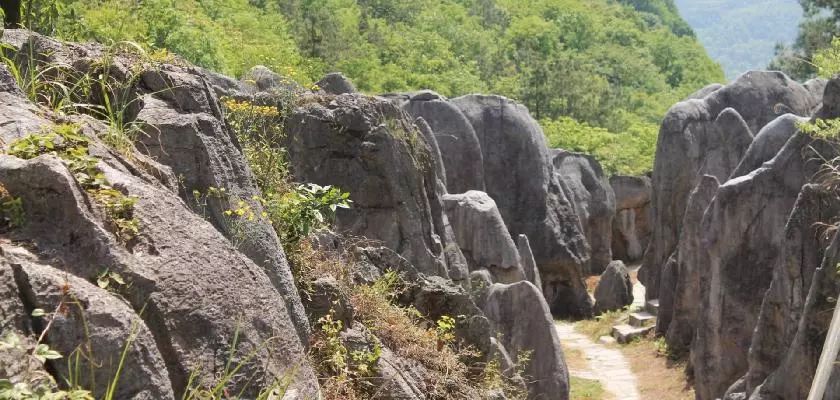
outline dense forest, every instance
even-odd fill
[[[840,0],[799,0],[801,5],[805,12],[805,19],[799,24],[799,31],[793,45],[779,45],[776,50],[776,56],[768,68],[784,71],[794,78],[802,81],[817,76],[829,77],[840,70],[840,43],[835,39],[840,33]]]
[[[430,88],[447,96],[479,92],[496,92],[523,102],[542,123],[552,146],[597,154],[609,172],[642,173],[650,169],[660,119],[669,105],[707,84],[724,80],[721,68],[708,57],[671,0],[589,0],[532,0],[525,7],[519,0],[424,0],[411,2],[389,0],[151,0],[139,2],[124,0],[34,0],[31,10],[24,10],[24,24],[36,30],[70,40],[94,40],[106,43],[129,40],[155,50],[163,57],[166,51],[175,53],[198,65],[237,77],[259,63],[308,86],[325,72],[342,71],[363,91],[372,94]]]
[[[696,33],[698,38],[708,51],[712,58],[722,64],[728,79],[733,79],[745,71],[764,68],[773,57],[777,44],[791,44],[797,36],[797,26],[803,15],[802,8],[797,0],[758,0],[745,2],[741,0],[675,0],[680,12]]]

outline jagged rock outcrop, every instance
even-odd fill
[[[78,176],[80,168],[47,154],[25,160],[6,155],[0,156],[0,184],[25,204],[26,224],[10,233],[15,241],[25,241],[34,261],[18,262],[16,283],[32,286],[22,291],[27,302],[54,304],[55,297],[49,286],[66,276],[81,296],[90,299],[88,307],[95,319],[96,341],[93,348],[114,349],[118,340],[131,334],[131,316],[141,323],[140,332],[150,332],[136,342],[149,363],[159,354],[165,369],[132,367],[137,385],[165,378],[169,385],[145,388],[154,398],[181,397],[191,373],[196,373],[196,383],[207,384],[215,379],[214,373],[228,362],[233,335],[240,334],[234,357],[242,357],[242,375],[231,380],[229,389],[251,396],[274,379],[291,378],[292,390],[304,396],[315,395],[318,386],[311,368],[305,364],[307,321],[295,319],[295,308],[301,308],[281,248],[244,247],[241,253],[221,231],[192,211],[179,196],[173,168],[161,164],[128,146],[120,152],[106,146],[98,139],[110,132],[105,124],[87,116],[60,117],[31,104],[14,89],[0,95],[16,108],[2,112],[2,125],[14,128],[2,130],[4,150],[16,139],[28,134],[47,133],[58,129],[54,122],[78,124],[72,129],[96,164],[99,186],[102,179],[126,198],[135,198],[131,210],[138,223],[138,233],[129,239],[119,233],[108,208],[95,199],[96,192]],[[163,65],[156,76],[144,71],[126,92],[140,98],[133,115],[142,108],[150,119],[166,120],[173,109],[196,125],[179,132],[186,141],[202,135],[219,135],[185,156],[191,160],[173,159],[173,165],[186,165],[196,159],[226,162],[223,168],[211,162],[200,164],[201,168],[178,171],[184,180],[194,182],[201,180],[234,181],[240,190],[252,189],[246,164],[220,119],[218,104],[198,70],[187,67]],[[22,31],[5,30],[2,38],[18,50],[15,61],[29,65],[28,57],[79,73],[93,73],[105,51],[97,45],[66,44]],[[104,289],[84,283],[105,271],[118,273],[131,284],[119,289],[126,304]],[[126,78],[134,57],[117,54],[108,68],[115,80]],[[165,93],[143,96],[151,82],[161,82],[180,83]],[[256,234],[255,238],[271,245],[271,238]],[[96,329],[100,322],[107,325],[107,332]],[[10,88],[15,84],[7,80],[2,87]],[[248,352],[255,352],[256,357],[244,359]],[[68,334],[75,328],[68,320]],[[108,322],[108,318],[119,319],[120,323]],[[177,146],[165,149],[177,153]]]
[[[514,283],[526,279],[522,260],[516,245],[511,237],[494,201],[485,193],[477,191],[469,191],[462,194],[449,194],[443,196],[445,210],[454,229],[456,240],[466,258],[471,271],[482,269],[490,271],[494,278],[494,282],[505,283]]]
[[[470,95],[450,100],[467,118],[477,135],[483,155],[486,193],[495,201],[510,232],[515,235],[522,234],[527,235],[542,278],[544,293],[554,313],[561,316],[583,317],[591,314],[591,302],[582,279],[583,271],[589,260],[589,247],[572,204],[554,175],[543,132],[524,106],[500,96]]]
[[[315,84],[319,89],[327,93],[335,95],[350,93],[356,93],[357,90],[350,80],[341,73],[337,72],[333,72],[326,75]]]
[[[595,314],[597,315],[609,311],[619,310],[633,303],[633,285],[630,278],[629,272],[623,262],[619,261],[612,261],[601,275],[594,294],[595,300]]]
[[[779,256],[783,241],[786,220],[802,187],[818,170],[820,163],[814,154],[832,154],[831,148],[821,141],[813,141],[803,134],[798,134],[791,138],[773,159],[748,175],[734,179],[722,184],[703,218],[701,244],[706,250],[708,267],[701,271],[701,304],[696,338],[691,348],[692,360],[697,381],[697,391],[699,399],[712,399],[723,394],[729,385],[747,371],[747,357],[762,301],[761,296],[770,285],[774,263]]]
[[[21,315],[30,315],[34,309],[42,309],[50,314],[65,307],[65,312],[57,313],[47,334],[49,347],[69,356],[75,351],[81,351],[83,355],[79,364],[72,366],[80,371],[94,371],[83,379],[96,384],[90,388],[94,396],[103,396],[120,360],[119,356],[128,345],[128,352],[122,367],[121,380],[123,384],[117,387],[116,397],[138,399],[171,399],[175,397],[164,363],[163,358],[155,343],[155,339],[146,324],[123,300],[87,281],[50,266],[40,264],[37,257],[22,248],[4,244],[2,248],[3,257],[0,266],[4,271],[0,275],[10,278],[8,285],[16,286],[17,296],[2,299],[6,303],[20,303],[26,312]],[[40,335],[45,329],[46,322],[38,317],[19,325],[19,329]],[[70,365],[65,362],[57,362],[50,365],[57,369],[59,376],[71,377]],[[79,346],[86,344],[96,344],[88,348]],[[80,344],[80,337],[87,342]]]
[[[840,242],[840,236],[834,235],[831,246],[826,251],[821,265],[814,272],[800,318],[796,321],[795,334],[787,346],[779,349],[782,354],[777,368],[748,397],[752,400],[774,400],[807,398],[826,337],[832,314],[837,302],[836,296],[840,289],[840,279],[835,268],[840,260]],[[835,361],[823,399],[833,399],[840,397],[840,365]]]
[[[738,160],[737,149],[718,146],[720,139],[744,148],[748,132],[757,132],[780,114],[788,112],[806,117],[817,107],[820,99],[816,98],[804,87],[778,72],[764,72],[752,71],[741,75],[734,81],[709,93],[701,99],[690,99],[679,103],[670,109],[663,122],[658,140],[653,175],[652,222],[653,232],[639,277],[646,288],[646,297],[658,298],[660,274],[665,263],[677,247],[680,226],[689,194],[697,184],[704,165],[718,170],[712,173],[723,182],[731,172],[723,174],[729,167],[711,162],[716,156],[722,160]],[[732,152],[736,153],[720,158],[712,148],[718,148],[727,153]]]
[[[669,349],[676,354],[686,354],[694,336],[700,305],[698,301],[700,293],[700,274],[706,267],[705,249],[700,240],[702,233],[702,217],[718,190],[719,184],[716,177],[704,175],[690,195],[682,223],[683,229],[680,236],[678,248],[674,256],[675,271],[671,271],[675,281],[669,294],[670,298],[660,299],[660,309],[658,314],[657,327],[658,334],[665,334]]]
[[[465,282],[468,274],[463,258],[447,227],[441,205],[432,153],[412,119],[390,102],[355,94],[338,95],[327,104],[311,103],[294,111],[287,124],[285,145],[288,150],[291,169],[296,179],[323,185],[334,185],[352,193],[353,207],[349,210],[340,210],[337,216],[337,230],[380,241],[387,247],[400,253],[422,273],[446,277]]]
[[[616,211],[612,227],[612,242],[611,249],[613,258],[627,262],[634,262],[640,260],[649,242],[651,230],[650,221],[650,203],[652,192],[650,177],[644,176],[627,176],[613,175],[608,179],[615,196]]]
[[[498,334],[497,339],[508,352],[515,363],[523,361],[526,352],[528,361],[522,373],[529,390],[529,399],[550,399],[567,400],[569,396],[569,377],[563,353],[553,319],[540,293],[534,285],[525,280],[511,285],[494,284],[490,287],[484,312]]]
[[[523,271],[527,280],[532,283],[542,292],[542,282],[540,277],[540,273],[532,252],[529,241],[526,235],[519,234],[516,240],[517,246],[522,262]]]
[[[554,167],[554,174],[563,187],[567,196],[573,205],[583,228],[583,232],[590,247],[590,258],[585,273],[590,274],[601,274],[613,259],[611,245],[612,225],[616,210],[616,200],[613,190],[600,165],[594,157],[580,153],[569,152],[564,150],[554,149],[550,153]]]
[[[805,363],[792,369],[784,368],[784,376],[796,382],[784,383],[776,381],[762,388],[762,398],[774,398],[768,394],[774,392],[780,398],[807,398],[807,390],[816,365],[818,350],[822,345],[811,348],[792,349],[802,319],[812,282],[818,286],[828,277],[821,272],[818,280],[814,278],[817,269],[822,267],[824,260],[829,261],[835,258],[836,254],[825,254],[833,235],[824,224],[840,215],[840,203],[835,194],[827,191],[816,185],[806,185],[802,190],[787,222],[778,258],[774,265],[772,282],[765,295],[749,351],[749,369],[743,380],[743,392],[748,396],[758,388],[772,372],[793,360],[784,360],[787,356]],[[834,286],[833,279],[828,279],[830,288]],[[824,322],[831,317],[818,316]],[[792,390],[776,388],[779,384]],[[791,372],[799,375],[795,378],[789,376]],[[816,295],[823,289],[817,289]]]

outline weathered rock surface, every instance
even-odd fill
[[[292,171],[296,179],[323,185],[333,185],[350,192],[354,204],[351,210],[340,210],[337,216],[337,230],[381,241],[385,246],[398,252],[425,274],[448,277],[461,282],[467,279],[466,265],[455,262],[460,251],[454,241],[449,243],[442,209],[434,209],[440,202],[431,150],[409,116],[390,102],[354,94],[337,95],[328,105],[314,104],[295,110],[286,127],[287,135],[286,144]]]
[[[583,232],[590,247],[590,259],[585,274],[597,274],[602,273],[613,259],[611,247],[612,224],[616,211],[616,200],[613,190],[600,165],[592,156],[555,149],[550,153],[554,167],[554,174],[563,187],[567,196],[573,205],[583,228]]]
[[[408,95],[400,102],[405,110],[413,116],[423,118],[430,126],[440,149],[446,171],[446,185],[449,193],[462,193],[472,190],[485,191],[484,174],[484,165],[482,151],[477,135],[470,122],[454,104],[433,92],[422,92]]]
[[[354,85],[342,73],[334,72],[326,75],[320,80],[315,85],[322,90],[327,93],[336,95],[350,93],[356,93],[357,91]]]
[[[609,311],[619,310],[633,303],[633,287],[628,270],[622,261],[613,261],[607,267],[603,273],[602,273],[594,294],[595,298],[595,313],[596,315]]]
[[[646,289],[647,298],[657,298],[659,294],[659,277],[666,261],[676,249],[680,226],[689,194],[697,184],[704,165],[718,170],[710,172],[724,182],[731,171],[724,174],[733,160],[739,162],[738,149],[744,147],[749,132],[758,132],[782,111],[804,116],[810,115],[819,101],[804,87],[778,72],[752,72],[745,73],[729,84],[710,93],[701,99],[689,99],[676,105],[670,109],[663,122],[658,140],[653,175],[652,221],[653,233],[639,276]],[[735,148],[717,146],[723,137],[725,142],[735,144]],[[713,148],[720,148],[727,157],[716,154]],[[711,162],[716,158],[723,160],[727,166]]]
[[[522,374],[529,388],[529,399],[552,399],[567,400],[569,396],[569,377],[563,353],[553,319],[537,288],[529,282],[524,281],[513,284],[495,284],[490,287],[484,311],[498,335],[497,339],[507,350],[514,362],[519,362],[527,351],[531,356]]]
[[[89,153],[100,160],[97,167],[114,188],[125,195],[138,198],[132,212],[139,222],[140,234],[126,243],[119,241],[103,207],[93,200],[58,157],[46,155],[26,161],[10,156],[0,156],[0,184],[25,203],[26,225],[12,232],[14,240],[26,241],[37,262],[18,262],[18,276],[32,284],[27,299],[50,305],[57,301],[51,286],[63,279],[74,282],[78,296],[88,299],[87,309],[93,318],[94,348],[108,349],[114,355],[131,332],[133,319],[139,322],[138,352],[143,354],[131,363],[134,384],[124,384],[138,398],[182,397],[190,374],[196,371],[196,382],[207,383],[216,379],[214,373],[227,363],[234,333],[241,337],[233,358],[243,361],[242,376],[234,378],[229,387],[250,397],[274,379],[291,378],[295,392],[305,396],[314,395],[318,386],[311,368],[304,361],[308,327],[279,244],[273,247],[270,226],[265,236],[255,232],[253,240],[266,242],[237,250],[219,229],[191,211],[178,195],[174,170],[128,148],[131,157],[107,147],[97,139],[109,128],[88,116],[69,117],[91,141]],[[200,72],[190,67],[162,66],[156,77],[146,70],[127,92],[140,96],[152,85],[163,85],[171,90],[142,98],[128,118],[142,110],[149,119],[187,121],[182,140],[190,141],[201,135],[218,136],[194,146],[189,154],[178,153],[177,145],[167,149],[191,160],[172,158],[172,166],[197,165],[177,171],[185,181],[215,180],[233,182],[237,190],[255,189],[239,149],[222,123],[217,101]],[[98,45],[65,44],[23,31],[6,31],[2,39],[18,49],[20,58],[34,53],[40,60],[82,73],[91,73],[104,53]],[[14,89],[0,95],[18,108],[4,110],[2,125],[16,128],[2,130],[4,147],[23,135],[49,131],[56,116],[29,103]],[[106,270],[118,273],[132,284],[120,292],[127,305],[103,289],[83,283]],[[116,78],[126,77],[132,58],[116,55],[110,72]],[[68,319],[64,326],[69,336],[55,335],[56,343],[66,350],[73,332],[83,332]],[[258,356],[246,360],[244,355],[252,351]],[[183,114],[176,117],[169,113],[173,109]],[[196,159],[207,161],[191,164]]]
[[[104,395],[120,361],[120,354],[128,347],[115,397],[129,399],[175,399],[162,357],[155,344],[155,339],[142,319],[123,301],[87,281],[50,266],[39,264],[35,256],[22,249],[7,245],[2,247],[4,258],[0,263],[0,268],[5,269],[2,275],[12,278],[10,284],[17,285],[21,296],[4,300],[20,302],[29,315],[36,307],[45,310],[49,315],[64,306],[68,310],[64,313],[57,313],[46,336],[46,342],[52,349],[69,356],[75,351],[83,351],[80,364],[73,367],[81,373],[80,382],[94,384],[88,387],[96,397]],[[56,362],[49,365],[58,370],[59,376],[71,377],[67,362]],[[30,323],[35,333],[40,334],[45,330],[46,321],[34,317]],[[85,343],[90,344],[90,348],[82,347]]]
[[[707,268],[700,271],[701,287],[701,303],[696,338],[691,348],[692,360],[697,381],[697,393],[699,399],[713,399],[724,394],[729,385],[747,372],[747,355],[763,298],[756,294],[765,292],[770,285],[775,261],[779,257],[784,238],[785,223],[801,188],[820,166],[814,152],[832,155],[831,148],[821,141],[813,141],[800,133],[789,140],[775,158],[748,175],[733,179],[722,185],[703,218],[701,244],[706,250]]]
[[[524,234],[528,236],[535,260],[540,269],[544,292],[553,312],[558,316],[583,317],[591,314],[591,302],[582,279],[583,271],[589,260],[589,247],[572,204],[554,175],[543,132],[524,106],[499,96],[470,95],[451,100],[462,112],[475,130],[483,154],[486,193],[495,201],[510,232],[515,235]]]
[[[752,400],[774,400],[807,398],[820,356],[836,303],[836,297],[840,287],[840,281],[836,269],[837,264],[840,260],[838,252],[840,248],[840,236],[835,235],[829,248],[826,252],[820,267],[813,272],[810,286],[801,311],[801,317],[796,321],[795,334],[789,343],[781,342],[786,346],[778,349],[781,357],[778,366],[748,397]],[[835,361],[827,389],[823,398],[832,399],[840,397],[840,368]],[[789,337],[790,331],[785,330],[785,337]],[[762,313],[762,317],[773,314]]]
[[[156,161],[169,167],[176,176],[181,177],[179,192],[185,202],[195,207],[230,239],[236,237],[239,250],[265,269],[284,298],[302,340],[308,341],[309,326],[293,281],[288,264],[278,238],[269,221],[258,219],[248,224],[231,225],[224,213],[240,200],[245,200],[258,216],[263,211],[261,203],[252,199],[261,193],[235,139],[226,127],[216,94],[195,70],[178,68],[164,68],[141,74],[139,91],[145,94],[136,118],[145,133],[140,135],[138,147]],[[194,191],[206,195],[210,188],[224,188],[228,196],[221,198],[207,195],[206,204],[195,204]]]
[[[814,353],[818,347],[813,349],[799,349],[802,354],[793,354],[792,346],[799,329],[812,282],[818,286],[823,283],[814,279],[815,271],[827,260],[832,260],[835,254],[824,254],[831,241],[832,234],[823,223],[836,217],[840,211],[840,202],[833,193],[828,192],[816,185],[806,185],[802,190],[787,222],[778,258],[775,262],[771,284],[765,295],[752,340],[749,355],[749,370],[745,376],[743,392],[748,395],[761,385],[770,374],[782,365],[786,356],[806,360],[809,353]],[[807,390],[816,365],[817,357],[811,354],[813,366],[797,365],[796,369],[784,369],[799,375],[794,382],[783,384],[789,388],[798,387],[794,392],[778,393],[783,398],[807,398]],[[780,382],[776,382],[763,388],[763,392],[774,392],[770,387]],[[820,317],[824,322],[828,318]]]
[[[616,199],[616,214],[613,220],[612,233],[612,243],[611,247],[613,258],[627,262],[634,262],[640,260],[649,242],[651,230],[650,221],[650,204],[652,192],[650,177],[644,176],[625,176],[615,175],[610,177],[609,181]]]
[[[516,245],[511,237],[494,201],[485,193],[477,191],[470,191],[462,194],[449,194],[443,196],[446,213],[454,229],[456,240],[467,260],[470,270],[486,269],[492,273],[495,282],[504,283],[513,283],[526,279],[522,264],[522,260]]]
[[[532,252],[529,241],[526,235],[519,234],[516,240],[517,246],[522,262],[523,271],[527,280],[532,283],[542,292],[542,282],[540,277],[540,273]]]
[[[665,334],[669,348],[677,354],[683,354],[687,352],[694,336],[699,309],[700,281],[701,270],[706,269],[705,249],[700,241],[703,215],[717,192],[719,184],[715,177],[706,175],[701,178],[697,186],[690,195],[682,224],[683,228],[676,253],[671,257],[675,257],[675,281],[673,287],[672,299],[665,299],[666,309],[659,309],[657,324],[657,331],[661,334]],[[660,297],[660,308],[664,302]]]

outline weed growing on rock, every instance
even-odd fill
[[[21,198],[12,196],[4,186],[0,185],[0,226],[12,229],[22,227],[25,223],[25,213],[23,207],[23,203]]]
[[[67,124],[62,124],[42,133],[28,135],[11,143],[7,154],[24,159],[31,159],[43,154],[52,154],[62,159],[80,185],[104,211],[105,216],[114,233],[121,242],[126,243],[130,241],[139,234],[139,222],[134,216],[134,206],[137,201],[136,197],[127,196],[111,186],[97,166],[99,160],[89,155],[88,147],[90,143],[89,139],[83,135],[77,125]]]

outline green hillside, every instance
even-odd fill
[[[798,25],[803,15],[802,8],[797,0],[756,0],[752,1],[734,0],[675,0],[681,14],[691,26],[712,57],[724,67],[727,78],[731,79],[748,70],[765,68],[773,57],[777,43],[791,44],[796,38]]]
[[[35,0],[36,12],[28,24],[41,31],[76,40],[92,39],[106,43],[128,39],[153,49],[168,49],[199,65],[237,77],[255,64],[263,64],[308,86],[328,71],[343,71],[361,90],[370,93],[432,89],[450,97],[473,92],[495,92],[525,103],[536,117],[543,120],[552,145],[596,153],[611,171],[640,173],[650,168],[659,120],[670,105],[687,94],[711,82],[724,80],[720,67],[709,58],[669,0],[577,0],[421,0],[409,2],[398,0],[148,0],[140,2],[125,0]]]

